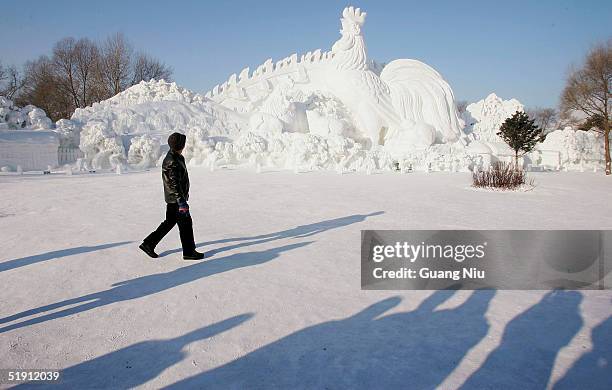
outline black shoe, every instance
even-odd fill
[[[156,253],[155,253],[154,249],[150,247],[150,246],[143,242],[139,247],[139,248],[152,258],[158,258],[158,254]]]
[[[188,254],[184,254],[183,257],[184,260],[200,260],[204,259],[205,256],[204,253],[197,252],[196,250],[195,250]]]

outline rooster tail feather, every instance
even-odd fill
[[[424,122],[436,128],[436,137],[438,142],[452,142],[459,139],[463,125],[459,117],[452,90],[449,85],[438,72],[429,66],[417,60],[400,59],[391,62],[383,68],[380,78],[389,86],[393,107],[402,120],[415,123]]]

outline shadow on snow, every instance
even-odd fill
[[[76,365],[63,370],[61,383],[52,387],[76,389],[84,389],[133,388],[157,377],[166,369],[183,360],[188,354],[183,350],[188,344],[207,339],[240,325],[252,317],[252,314],[242,314],[193,331],[181,336],[172,339],[144,341]]]
[[[118,302],[140,298],[153,294],[212,275],[244,267],[265,263],[277,257],[283,252],[292,250],[313,243],[309,241],[269,249],[265,250],[234,254],[220,258],[179,268],[170,272],[149,275],[117,283],[107,290],[70,299],[28,310],[0,319],[0,324],[4,324],[27,317],[44,313],[40,316],[2,327],[0,333],[43,322],[72,315]],[[250,237],[226,239],[215,241],[207,244],[252,240],[247,243],[236,244],[208,252],[213,254],[250,245],[259,244],[281,239],[292,238],[306,238],[333,229],[364,221],[368,217],[384,213],[380,211],[363,215],[353,215],[301,226],[283,231],[269,234]],[[78,306],[68,307],[76,304]],[[58,309],[62,310],[50,312]]]
[[[482,290],[473,292],[465,302],[455,308],[434,310],[457,292],[452,290],[440,290],[427,297],[414,311],[385,314],[400,303],[400,298],[396,297],[383,300],[347,318],[323,323],[303,329],[278,340],[223,366],[175,383],[170,388],[179,388],[319,389],[330,388],[397,389],[401,388],[432,389],[439,385],[454,369],[469,350],[480,342],[490,329],[485,314],[491,300],[495,294],[495,290]]]
[[[591,351],[586,353],[578,359],[562,378],[555,384],[554,390],[588,388],[592,390],[608,390],[612,388],[612,316],[608,318],[592,330],[592,339],[593,347]]]
[[[476,290],[456,308],[435,310],[457,292],[452,290],[435,291],[413,311],[385,314],[399,304],[400,298],[392,298],[381,301],[345,319],[326,322],[300,330],[222,366],[174,383],[172,388],[349,388],[435,388],[444,382],[471,349],[488,334],[489,324],[485,316],[496,290]],[[505,328],[500,345],[489,353],[485,361],[462,385],[463,389],[494,387],[546,388],[559,350],[566,346],[581,328],[583,323],[579,310],[582,294],[571,291],[553,291],[545,295],[539,302],[510,321]],[[197,263],[168,272],[140,277],[115,284],[107,290],[36,308],[1,319],[0,323],[6,323],[41,313],[45,315],[0,328],[2,332],[71,315],[114,303],[140,298],[212,275],[267,262],[278,257],[283,252],[309,245],[310,241],[258,251],[230,255],[202,263]],[[185,358],[184,346],[210,337],[245,322],[251,315],[245,314],[194,331],[173,339],[141,342],[66,369],[64,373],[65,384],[98,384],[102,386],[133,387],[153,379],[164,370]],[[612,319],[609,318],[593,330],[593,350],[584,354],[556,384],[554,388],[610,388],[609,364],[612,359]],[[200,245],[240,241],[215,252],[287,238],[302,238],[361,221],[379,213],[356,215],[298,227],[280,232],[250,237],[218,240]],[[137,359],[144,356],[154,356],[153,361]]]
[[[567,345],[582,327],[583,323],[579,306],[582,300],[582,294],[574,291],[553,291],[548,293],[537,303],[510,321],[505,327],[500,345],[489,354],[483,365],[466,380],[461,389],[476,389],[489,388],[502,389],[507,388],[546,389],[559,350]],[[587,386],[581,388],[591,388]]]
[[[389,389],[401,388],[432,389],[440,386],[459,364],[468,352],[486,336],[490,326],[485,316],[495,290],[476,290],[457,308],[435,310],[456,292],[443,290],[435,292],[413,311],[382,315],[400,302],[398,298],[383,300],[346,319],[324,323],[303,329],[220,367],[177,382],[170,388],[246,388],[253,389],[276,388],[306,389],[315,388]],[[557,291],[546,294],[541,301],[512,320],[504,331],[501,344],[463,385],[463,389],[498,388],[546,388],[558,351],[572,340],[583,324],[578,308],[583,296],[576,292]],[[606,373],[602,368],[596,377],[582,376],[581,388],[603,388]],[[609,335],[606,340],[595,340],[597,356],[583,358],[591,362],[605,350],[610,351]]]
[[[388,389],[403,388],[432,389],[438,387],[457,367],[469,351],[485,338],[490,328],[486,314],[496,290],[476,290],[459,306],[447,309],[437,309],[455,294],[455,289],[432,292],[414,311],[385,314],[401,303],[398,297],[382,300],[347,318],[322,323],[302,329],[226,364],[174,383],[169,388],[199,388],[300,389],[323,388]],[[533,389],[546,388],[557,354],[575,335],[583,324],[578,310],[583,295],[570,291],[555,291],[547,294],[536,304],[510,321],[503,332],[502,341],[463,385],[462,389],[499,388],[518,388]],[[185,347],[190,343],[208,338],[236,326],[250,318],[251,314],[243,314],[172,339],[141,342],[68,368],[63,373],[64,385],[70,387],[128,388],[137,386],[155,378],[163,371],[186,358]],[[610,330],[612,320],[608,319],[593,331],[594,350],[583,355],[558,383],[555,388],[609,388]]]
[[[300,238],[309,237],[330,230],[347,226],[356,223],[363,222],[369,217],[380,215],[385,213],[382,211],[365,214],[359,214],[338,218],[327,220],[321,222],[299,226],[282,231],[261,235],[246,237],[229,238],[206,242],[197,243],[196,247],[233,242],[242,242],[244,243],[235,244],[207,251],[207,254],[212,255],[222,252],[247,246],[259,244],[281,239],[292,238]],[[160,257],[175,253],[181,252],[181,248],[160,252]],[[250,241],[245,243],[243,241]]]
[[[283,252],[299,248],[307,245],[312,242],[303,242],[270,249],[262,251],[235,254],[205,262],[200,262],[173,270],[168,272],[149,275],[117,283],[107,290],[78,297],[43,306],[0,319],[0,324],[17,320],[26,317],[50,311],[44,315],[0,328],[0,333],[43,322],[72,315],[119,302],[133,300],[164,291],[206,277],[240,268],[264,263],[276,258]],[[57,309],[63,309],[55,312],[49,312]],[[79,304],[69,308],[65,308],[75,304]]]
[[[120,242],[105,244],[94,246],[84,246],[60,250],[40,254],[16,259],[10,260],[0,263],[0,272],[1,272],[42,262],[63,257],[97,251],[132,243],[132,241],[123,241],[125,242]]]

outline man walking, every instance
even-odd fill
[[[191,218],[187,202],[189,197],[189,179],[184,158],[182,154],[186,141],[186,136],[179,133],[172,133],[168,139],[169,151],[163,161],[162,168],[162,175],[165,201],[167,205],[165,219],[154,232],[145,238],[139,248],[152,258],[157,258],[158,254],[154,250],[156,246],[161,240],[174,226],[178,224],[184,260],[199,260],[204,258],[204,254],[196,251]]]

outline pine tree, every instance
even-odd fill
[[[543,141],[545,137],[542,130],[535,124],[535,119],[530,119],[526,113],[518,110],[513,116],[507,119],[502,125],[497,135],[501,137],[510,147],[515,153],[515,165],[518,170],[518,163],[519,151],[523,155],[532,151],[536,144]]]

